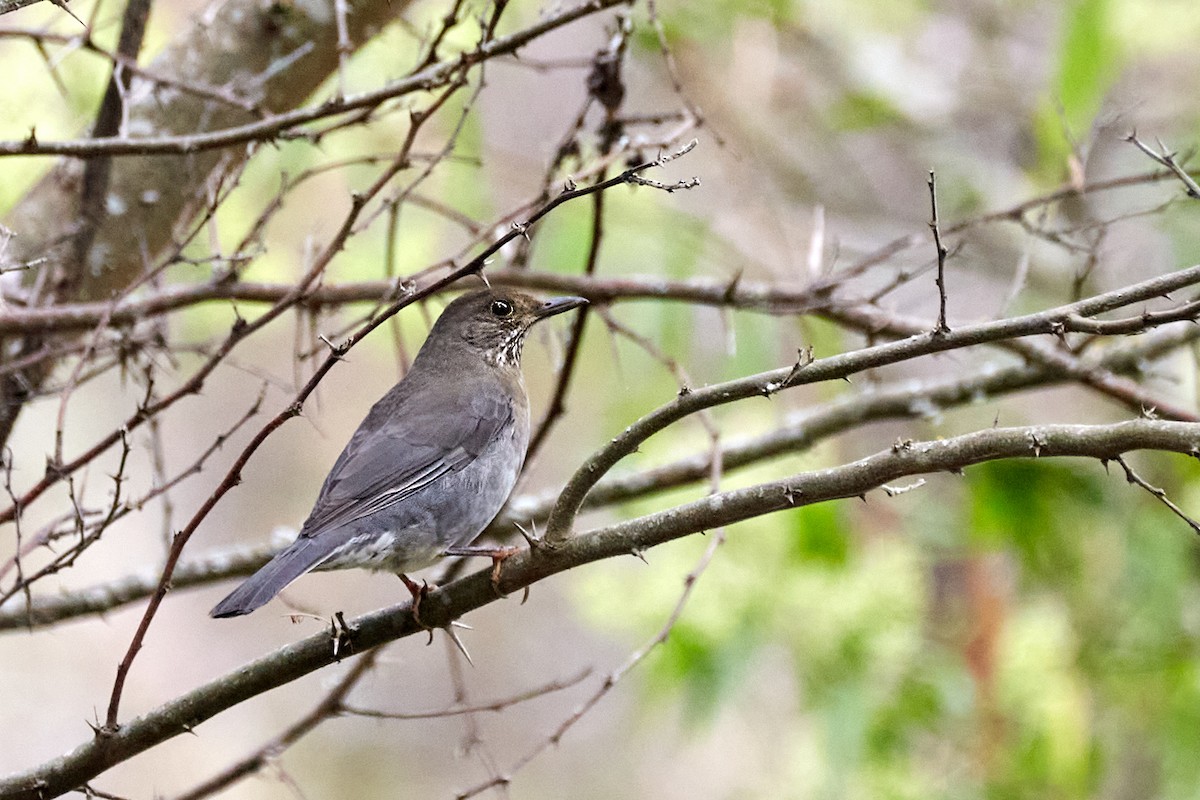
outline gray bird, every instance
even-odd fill
[[[405,377],[374,405],[333,466],[295,542],[282,551],[213,608],[211,616],[221,618],[247,614],[264,605],[293,580],[308,571],[357,567],[398,573],[413,588],[404,573],[432,565],[448,550],[468,545],[498,513],[512,491],[525,458],[529,437],[529,403],[519,367],[524,337],[535,322],[586,304],[582,297],[561,297],[543,301],[516,291],[487,289],[468,293],[451,302],[437,320]]]

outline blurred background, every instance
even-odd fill
[[[1099,463],[991,462],[901,493],[817,505],[732,526],[667,637],[561,739],[486,795],[538,798],[1187,798],[1200,787],[1200,585],[1195,536],[1180,519]],[[622,113],[669,118],[625,150],[652,159],[665,132],[683,124],[697,149],[646,177],[667,182],[699,176],[701,187],[673,193],[621,186],[606,194],[598,276],[801,288],[899,242],[849,288],[931,326],[936,316],[927,175],[935,170],[942,224],[972,221],[948,237],[951,325],[1043,308],[1195,263],[1200,246],[1200,214],[1171,180],[1141,180],[1015,214],[984,217],[1061,188],[1147,173],[1155,166],[1125,138],[1128,133],[1188,155],[1196,143],[1200,15],[1180,0],[707,1],[655,3],[661,40],[643,2],[630,7]],[[334,717],[222,795],[232,798],[452,796],[507,770],[546,740],[604,680],[664,627],[713,534],[573,570],[468,616],[462,636],[476,664],[464,665],[441,634],[391,644],[350,696],[354,706],[392,712],[438,711],[461,699],[481,704],[561,681],[572,685],[498,711],[413,721]],[[366,220],[321,279],[339,285],[409,275],[456,254],[479,237],[444,214],[444,207],[484,225],[537,196],[587,94],[593,54],[608,47],[618,25],[613,11],[589,16],[484,67],[486,86],[465,116],[452,153],[419,187],[428,203]],[[615,303],[589,320],[565,414],[521,480],[521,498],[552,492],[597,448],[687,385],[700,386],[790,364],[805,346],[826,357],[877,340],[830,317],[639,300]],[[372,402],[396,381],[447,298],[404,310],[336,365],[299,417],[274,433],[189,542],[184,561],[277,542],[303,520],[330,465]],[[345,161],[397,149],[407,132],[403,117],[391,114],[316,141],[285,140],[259,146],[203,233],[162,276],[168,284],[205,282],[292,178],[320,169],[290,191],[239,274],[244,282],[291,283],[339,227],[351,199],[378,175],[378,164]],[[344,572],[303,577],[276,602],[246,619],[211,621],[206,612],[233,584],[226,580],[170,593],[131,672],[122,715],[136,715],[321,627],[335,610],[357,615],[405,599],[394,576]],[[115,672],[146,601],[40,628],[0,631],[0,774],[28,768],[85,741],[103,715]],[[316,334],[340,341],[372,306],[358,303],[286,314],[237,349],[196,394],[129,440],[127,498],[186,468],[262,396],[262,415],[279,413],[323,356]],[[47,2],[0,17],[0,140],[82,137],[101,98],[111,64],[71,42],[81,25]],[[851,461],[907,437],[929,439],[999,425],[1119,420],[1137,413],[1081,388],[1055,387],[918,410],[916,419],[875,421],[721,477],[723,489]],[[352,665],[347,661],[253,699],[102,775],[92,786],[124,798],[175,797],[261,745],[311,708]],[[195,476],[116,523],[72,567],[37,582],[35,596],[75,591],[161,566],[168,536],[194,513],[257,428],[240,427]],[[26,407],[11,440],[13,493],[38,481],[61,427],[65,453],[79,453],[131,414],[145,390],[137,374],[114,368],[79,386],[65,403],[53,392]],[[1016,362],[1011,355],[967,350],[723,407],[709,421],[727,442],[753,437],[895,382],[953,378]],[[449,2],[415,2],[347,61],[346,91],[366,91],[415,67]],[[510,245],[494,260],[550,274],[579,275],[587,258],[593,209],[584,201],[556,209],[525,246]],[[168,351],[149,355],[163,383],[193,371],[239,316],[254,320],[263,305],[223,300],[171,315]],[[627,475],[708,450],[711,430],[691,419],[662,432],[617,468]],[[537,419],[550,401],[569,323],[559,321],[527,345],[525,371]],[[1194,356],[1187,346],[1146,367],[1144,386],[1194,411]],[[1183,509],[1200,508],[1195,465],[1157,454],[1134,462]],[[209,13],[200,2],[154,5],[142,62]],[[589,512],[576,529],[659,510],[705,494],[703,482]],[[54,164],[50,158],[4,158],[0,213],[12,209]],[[111,452],[78,475],[70,491],[103,509],[119,453]],[[114,47],[122,7],[74,0],[97,42]],[[552,173],[554,187],[602,151],[595,107],[576,138],[581,152]],[[21,518],[27,532],[63,516],[72,496],[60,485]],[[471,2],[444,50],[470,49],[491,3]],[[431,121],[416,150],[433,154],[461,122],[455,110]],[[526,28],[551,9],[520,0],[505,10],[500,31]],[[673,370],[612,326],[628,328],[674,362]],[[56,31],[63,41],[38,46],[15,30]],[[5,560],[19,545],[11,523],[0,534]]]

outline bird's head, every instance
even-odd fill
[[[510,289],[484,289],[462,295],[449,304],[435,324],[429,336],[431,341],[445,341],[459,347],[464,343],[471,349],[479,351],[485,360],[500,366],[519,366],[522,347],[527,332],[536,322],[586,304],[587,300],[581,297],[567,296],[544,300]]]

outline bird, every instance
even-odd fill
[[[299,576],[313,570],[360,568],[398,573],[418,601],[416,586],[405,574],[432,565],[443,555],[470,544],[499,512],[514,487],[526,455],[530,432],[529,403],[519,363],[526,334],[535,323],[586,304],[585,298],[570,296],[542,300],[516,290],[488,288],[463,294],[448,304],[433,326],[406,375],[372,407],[334,463],[297,538],[215,606],[209,614],[215,618],[238,617],[262,607]]]

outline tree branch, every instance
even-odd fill
[[[970,375],[912,385],[910,381],[879,387],[788,418],[780,427],[768,433],[724,444],[716,454],[710,449],[643,471],[603,478],[586,497],[583,509],[598,508],[675,489],[709,478],[716,457],[726,473],[783,455],[803,452],[826,439],[866,423],[932,415],[981,398],[995,398],[1021,390],[1060,384],[1070,379],[1060,371],[1036,365],[1022,364],[1003,367],[985,365]],[[9,608],[0,607],[0,631],[30,629],[89,614],[102,613],[149,596],[158,584],[161,569],[157,568],[68,594],[32,598],[27,608],[12,602]],[[278,552],[274,548],[260,547],[214,553],[192,561],[181,562],[173,574],[172,587],[176,590],[252,574]],[[1149,333],[1142,341],[1108,348],[1096,366],[1119,373],[1139,370],[1144,362],[1200,337],[1200,327],[1177,327]],[[544,523],[557,500],[557,492],[513,497],[482,536],[505,540],[513,539],[518,523]]]
[[[912,336],[905,339],[806,363],[801,363],[680,394],[676,399],[638,420],[612,439],[610,444],[587,460],[574,474],[561,493],[547,524],[547,539],[555,544],[568,537],[574,520],[588,492],[605,473],[653,434],[696,411],[756,396],[769,396],[783,389],[799,385],[844,378],[861,371],[953,349],[1038,334],[1059,334],[1073,330],[1079,320],[1163,295],[1200,281],[1200,265],[1066,305],[1019,317]]]
[[[899,443],[887,450],[846,465],[716,494],[669,510],[583,533],[553,546],[521,551],[506,561],[497,586],[493,586],[490,567],[429,593],[422,601],[421,616],[425,624],[439,627],[498,599],[496,590],[508,595],[555,574],[593,561],[642,552],[667,541],[768,513],[834,499],[860,496],[888,482],[916,474],[959,471],[970,465],[1003,458],[1083,457],[1109,461],[1131,450],[1150,449],[1200,456],[1200,430],[1194,424],[1151,420],[1136,420],[1107,426],[1053,425],[991,429],[943,440]],[[235,705],[333,663],[338,658],[327,631],[286,646],[113,729],[103,730],[69,753],[28,770],[0,779],[0,800],[48,800],[81,785],[107,769],[181,733],[192,732],[200,723]],[[350,624],[353,647],[359,652],[426,630],[413,619],[409,603],[366,614]]]

